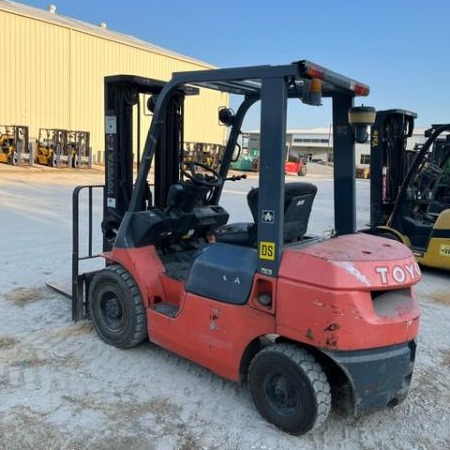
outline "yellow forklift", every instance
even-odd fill
[[[92,159],[90,147],[90,132],[76,130],[78,131],[71,131],[67,133],[67,137],[66,146],[61,155],[57,156],[58,163],[63,164],[67,164],[68,167],[77,168],[86,167],[91,168],[92,164]]]
[[[15,150],[14,141],[14,136],[11,127],[5,127],[5,132],[0,133],[0,162],[13,165],[14,161],[14,154]]]
[[[0,125],[0,163],[15,165],[19,164],[23,162],[29,163],[28,138],[28,127],[15,125],[11,126],[6,126]]]
[[[196,142],[184,142],[183,147],[184,161],[199,161],[217,170],[222,159],[225,148],[223,145],[216,144],[212,143]]]
[[[36,144],[36,148],[34,156],[34,162],[37,164],[53,167],[57,165],[57,155],[61,154],[62,150],[66,148],[67,140],[67,130],[39,128],[39,136]]]
[[[422,265],[446,270],[450,270],[450,125],[434,125],[425,132],[426,142],[412,150],[407,150],[407,140],[412,136],[416,114],[412,112],[398,109],[377,112],[376,121],[372,128],[371,139],[371,196],[370,233],[380,235],[401,241],[411,248],[418,262]]]

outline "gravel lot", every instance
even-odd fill
[[[96,335],[89,322],[72,323],[69,300],[44,286],[47,280],[69,283],[71,258],[71,191],[76,184],[103,183],[101,170],[75,171],[60,169],[18,168],[0,165],[0,223],[4,232],[0,250],[0,449],[184,449],[360,449],[365,450],[386,449],[442,450],[450,448],[450,387],[450,281],[448,273],[426,270],[417,291],[423,311],[416,368],[409,397],[401,406],[362,418],[346,419],[333,412],[323,427],[303,437],[295,437],[285,434],[263,420],[256,411],[246,388],[226,381],[206,370],[149,343],[124,351],[106,345]],[[326,234],[332,229],[332,179],[310,174],[304,179],[316,183],[319,189],[310,224],[312,234]],[[241,205],[248,190],[257,183],[255,177],[226,186],[223,204],[229,211],[238,210],[231,220],[250,220],[250,213]],[[357,180],[358,225],[362,227],[369,219],[369,180]],[[100,229],[95,243],[100,243]]]

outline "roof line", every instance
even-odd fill
[[[159,53],[174,59],[206,68],[216,68],[216,66],[164,48],[150,43],[130,35],[105,28],[98,27],[97,31],[96,26],[87,22],[54,13],[41,9],[7,0],[0,0],[0,9],[9,13],[58,26],[102,39],[116,42],[127,46],[154,53]]]
[[[286,128],[286,134],[309,134],[322,135],[326,135],[330,134],[330,127],[314,127],[312,128],[304,128],[300,129],[294,128]],[[414,127],[413,136],[423,136],[424,131],[430,127],[426,127],[418,126],[419,127]],[[260,134],[260,129],[252,129],[250,130],[242,130],[243,134]],[[331,129],[331,135],[333,130]]]

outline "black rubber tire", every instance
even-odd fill
[[[268,346],[256,355],[250,364],[248,378],[250,390],[255,405],[262,416],[269,422],[289,433],[296,435],[303,434],[323,424],[327,418],[331,407],[331,400],[330,387],[324,371],[314,357],[305,350],[291,344],[284,343]]]
[[[96,273],[90,283],[89,292],[89,311],[94,326],[99,336],[107,343],[119,348],[129,348],[137,345],[147,338],[147,325],[145,309],[139,289],[135,281],[128,271],[118,265],[112,265]]]
[[[298,173],[298,176],[305,176],[307,173],[307,167],[306,165],[302,165],[302,166]]]

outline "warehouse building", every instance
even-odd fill
[[[109,30],[104,23],[97,26],[59,15],[52,4],[48,10],[42,10],[11,1],[0,0],[0,53],[2,60],[2,72],[0,80],[0,125],[21,125],[29,127],[30,141],[37,138],[41,128],[50,129],[81,130],[90,132],[90,144],[93,149],[94,160],[101,160],[104,144],[104,77],[108,75],[129,74],[167,81],[173,72],[209,69],[214,66],[159,47],[127,35]],[[218,144],[223,144],[227,129],[218,125],[217,114],[218,107],[228,105],[228,95],[208,90],[200,90],[200,95],[188,98],[186,104],[185,141]],[[146,98],[139,102],[143,139],[151,120],[151,114],[146,107]]]

